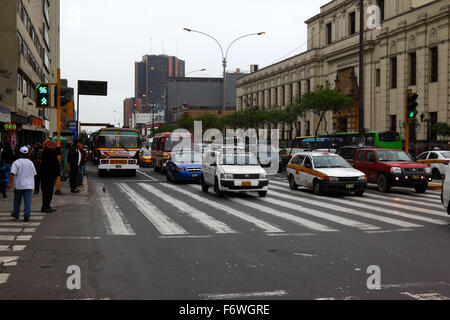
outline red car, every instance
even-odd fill
[[[380,192],[388,193],[393,186],[410,187],[414,187],[418,193],[425,193],[428,188],[428,182],[432,180],[432,170],[428,165],[415,162],[404,152],[400,150],[393,150],[366,148],[357,150],[353,161],[354,168],[364,172],[367,176],[369,183],[377,183]]]

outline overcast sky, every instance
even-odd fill
[[[134,62],[140,61],[144,54],[161,54],[174,55],[186,62],[186,72],[207,68],[205,72],[194,73],[190,76],[221,77],[221,56],[220,49],[214,41],[202,35],[183,31],[184,27],[205,32],[215,37],[225,49],[234,39],[245,34],[264,31],[267,35],[250,37],[237,41],[230,50],[228,58],[228,70],[232,71],[239,67],[242,71],[248,71],[251,64],[259,64],[260,68],[269,65],[282,58],[305,42],[307,38],[305,20],[319,13],[320,7],[330,0],[229,0],[225,1],[209,0],[179,0],[165,1],[143,0],[61,0],[61,61],[62,77],[69,79],[69,85],[76,88],[77,80],[99,80],[108,81],[108,97],[80,97],[80,118],[81,122],[123,123],[123,99],[134,96]],[[306,44],[290,55],[306,51]]]

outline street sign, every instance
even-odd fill
[[[70,131],[76,132],[77,130],[77,121],[68,121],[67,125],[67,129]]]
[[[78,95],[100,96],[107,96],[107,82],[101,81],[91,81],[79,80],[78,83]]]

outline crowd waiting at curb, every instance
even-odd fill
[[[32,146],[16,146],[13,151],[10,143],[5,143],[1,151],[0,162],[0,192],[3,199],[8,199],[7,191],[12,189],[14,195],[12,217],[18,221],[20,218],[20,211],[22,198],[24,202],[24,222],[29,222],[31,214],[31,205],[33,190],[35,195],[42,193],[42,201],[41,212],[46,213],[52,213],[57,211],[51,205],[56,181],[61,174],[61,166],[59,158],[62,154],[62,150],[53,139],[48,139],[41,145],[37,144]],[[83,147],[81,140],[76,140],[71,147],[68,154],[68,162],[71,193],[80,193],[78,187],[82,186],[85,174],[85,164],[87,160],[87,154]]]

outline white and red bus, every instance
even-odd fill
[[[177,133],[168,132],[164,133],[161,133],[154,136],[153,139],[151,148],[152,152],[152,160],[154,169],[159,172],[166,173],[166,162],[170,159],[172,152],[177,145],[179,145],[182,140],[186,138],[192,140],[192,134],[188,133]]]

